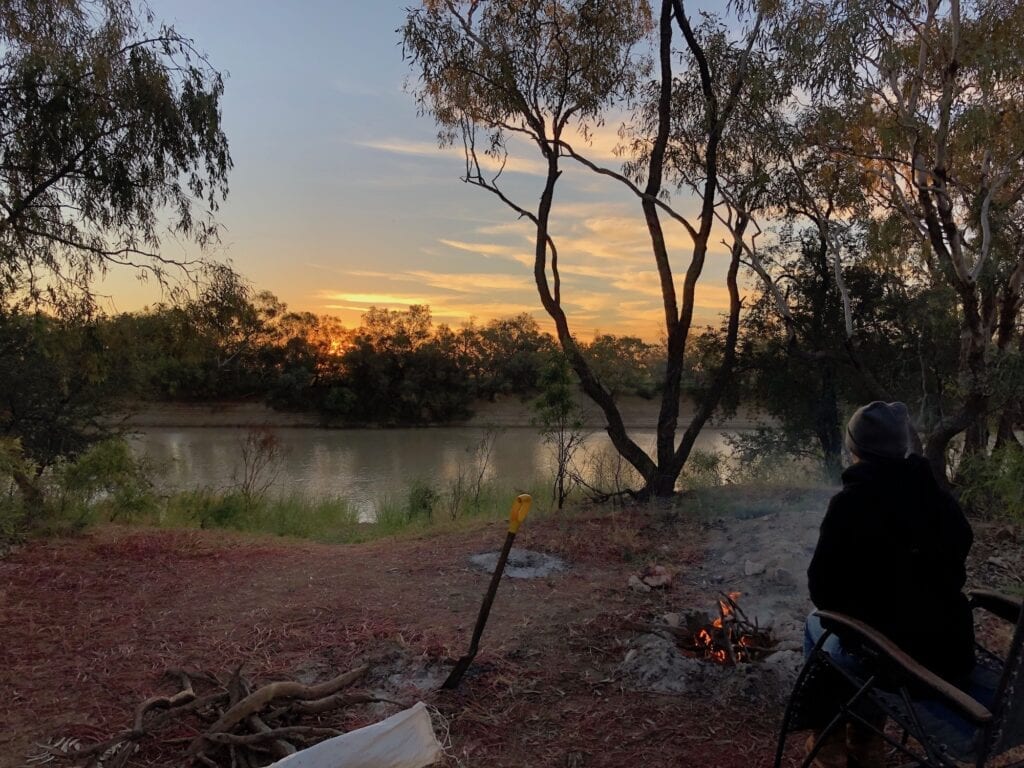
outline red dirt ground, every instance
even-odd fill
[[[129,724],[135,704],[164,688],[160,676],[170,666],[229,672],[240,664],[254,681],[347,669],[358,659],[398,648],[413,658],[450,661],[464,652],[488,577],[467,568],[467,555],[500,547],[504,527],[495,522],[470,530],[418,539],[332,546],[204,531],[169,531],[107,527],[74,539],[32,542],[0,562],[0,766],[20,766],[37,743],[68,735],[87,741],[108,737]],[[549,518],[528,523],[516,545],[561,554],[573,564],[569,572],[547,580],[503,581],[475,667],[458,691],[423,694],[449,719],[453,751],[461,766],[540,766],[577,767],[713,765],[720,768],[768,765],[780,712],[755,705],[727,711],[707,700],[627,692],[611,676],[630,635],[621,622],[714,600],[679,578],[668,591],[639,594],[626,589],[627,577],[646,562],[656,561],[684,571],[701,557],[698,527],[636,510],[585,514],[567,522]],[[163,764],[159,751],[139,753],[130,765]]]

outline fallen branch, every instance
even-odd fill
[[[375,696],[363,693],[355,694],[337,694],[324,698],[311,701],[296,701],[282,708],[292,713],[303,714],[320,714],[340,708],[362,704],[383,703],[393,704],[403,709],[411,705],[390,699]]]
[[[205,733],[198,736],[190,747],[187,754],[191,757],[201,754],[205,742],[210,741],[213,735],[228,731],[251,715],[257,713],[274,700],[281,699],[295,699],[316,700],[329,696],[363,676],[369,669],[368,665],[363,665],[322,684],[310,686],[294,682],[277,682],[262,686],[228,709]]]
[[[255,687],[242,676],[241,667],[236,668],[226,682],[204,673],[191,673],[175,669],[165,673],[180,680],[182,689],[172,695],[151,696],[134,708],[131,729],[122,731],[109,739],[78,750],[45,749],[48,754],[84,765],[123,768],[133,759],[145,739],[159,741],[165,748],[174,745],[178,752],[174,763],[180,765],[230,766],[234,768],[257,768],[293,754],[308,743],[339,735],[342,731],[320,724],[316,718],[345,707],[376,703],[405,705],[364,691],[344,692],[344,688],[365,675],[371,667],[366,663],[316,686],[282,680]],[[197,695],[196,682],[216,687]],[[174,728],[161,739],[161,730]],[[301,721],[304,717],[314,718],[307,725]]]
[[[228,745],[245,746],[261,744],[288,736],[334,737],[343,734],[338,729],[309,726],[284,726],[259,733],[242,735],[221,732],[219,733],[209,733],[204,737],[210,742]]]
[[[144,734],[144,720],[146,713],[153,709],[171,709],[190,702],[196,698],[192,682],[188,674],[179,670],[174,673],[181,679],[182,689],[179,693],[169,697],[156,696],[145,700],[136,709],[132,733],[140,736]]]
[[[286,740],[282,739],[273,739],[270,744],[271,752],[276,759],[281,759],[295,753],[297,750],[295,746]],[[274,730],[258,715],[253,714],[247,718],[247,723],[254,732],[260,734],[268,734]]]

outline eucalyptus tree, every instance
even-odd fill
[[[427,0],[409,12],[403,31],[405,49],[419,78],[416,94],[420,108],[438,122],[442,144],[460,143],[466,150],[466,181],[491,193],[534,226],[534,276],[541,303],[555,323],[558,340],[585,393],[602,409],[613,445],[644,479],[641,495],[670,495],[698,434],[718,404],[733,369],[741,303],[738,276],[757,185],[751,185],[750,164],[728,153],[733,142],[746,145],[746,159],[752,156],[748,134],[731,129],[744,104],[759,93],[751,85],[758,58],[767,52],[759,10],[740,3],[734,25],[728,27],[705,15],[695,25],[681,0],[662,0],[654,14],[644,0],[525,0],[521,2]],[[650,456],[628,433],[611,391],[598,377],[574,337],[563,305],[554,216],[558,183],[567,163],[576,163],[624,187],[636,195],[657,271],[663,308],[666,353],[655,452]],[[682,436],[678,436],[682,375],[693,328],[696,287],[707,263],[709,246],[727,224],[729,263],[725,280],[730,300],[721,361]],[[487,173],[486,156],[503,169],[512,137],[523,139],[539,153],[545,170],[537,204],[529,206],[515,199],[498,173]],[[607,120],[624,115],[627,161],[622,169],[609,168],[589,157],[586,139]],[[690,218],[672,206],[669,193],[678,189],[696,192],[699,213]],[[665,227],[681,227],[691,244],[685,255],[670,251]],[[686,266],[680,286],[675,272],[681,260]]]
[[[991,0],[963,4],[958,0],[871,0],[864,2],[801,0],[780,35],[791,35],[792,49],[805,53],[805,91],[813,97],[822,131],[815,139],[823,150],[858,163],[875,227],[902,249],[903,268],[936,284],[946,286],[955,294],[959,328],[958,386],[951,408],[940,410],[928,425],[924,449],[938,476],[945,478],[947,449],[953,437],[968,431],[968,448],[982,449],[986,443],[986,426],[993,415],[1012,411],[1018,380],[1003,373],[1019,369],[1012,360],[1020,354],[1021,310],[1024,299],[1024,65],[1018,46],[1024,31],[1024,6]]]
[[[169,232],[207,244],[218,234],[212,215],[227,191],[227,174],[232,164],[221,122],[222,78],[188,39],[169,26],[158,26],[130,0],[13,0],[0,4],[0,285],[7,293],[26,290],[38,297],[45,291],[51,299],[90,297],[90,278],[112,266],[129,266],[162,280],[173,260],[160,252],[161,235]]]

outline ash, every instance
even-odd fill
[[[829,499],[835,489],[823,488],[788,494],[766,509],[735,508],[718,510],[704,519],[708,550],[701,566],[682,570],[682,577],[693,590],[707,594],[736,591],[741,594],[739,601],[748,617],[757,618],[760,626],[770,627],[777,642],[775,652],[760,661],[732,666],[691,658],[679,651],[675,638],[669,631],[654,631],[632,637],[617,671],[617,676],[628,689],[675,694],[706,695],[714,699],[751,698],[784,702],[803,663],[802,644],[804,619],[813,608],[807,593],[805,572],[818,537],[818,529]],[[662,619],[668,625],[679,614]]]
[[[688,657],[679,651],[674,638],[656,632],[643,634],[631,641],[629,650],[617,671],[627,688],[664,694],[684,694],[711,698],[725,702],[734,699],[773,701],[784,702],[803,663],[801,652],[789,650],[777,651],[760,662],[740,664],[733,666]]]
[[[560,572],[568,570],[568,564],[563,560],[555,556],[529,550],[512,548],[509,554],[504,573],[506,577],[521,579],[542,578]],[[469,558],[471,566],[475,569],[489,573],[494,573],[500,553],[496,551],[473,555]]]

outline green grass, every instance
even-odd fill
[[[370,538],[367,524],[360,522],[358,514],[343,498],[306,498],[295,496],[280,498],[259,498],[249,499],[237,492],[216,492],[204,490],[171,495],[156,513],[139,516],[134,520],[170,528],[222,528],[242,531],[300,538],[333,543],[350,543]]]
[[[449,532],[473,527],[481,521],[505,518],[517,493],[530,492],[535,498],[533,515],[543,514],[550,508],[550,491],[546,483],[536,482],[530,489],[515,488],[494,482],[485,482],[476,494],[462,498],[454,517],[450,503],[446,507],[443,488],[431,488],[422,481],[412,483],[404,494],[381,497],[375,505],[373,521],[361,520],[358,509],[340,497],[307,498],[303,496],[248,498],[236,491],[199,490],[159,496],[152,492],[146,498],[108,495],[88,502],[79,496],[53,495],[31,529],[34,535],[70,535],[96,523],[113,522],[129,525],[149,525],[170,529],[223,529],[333,543],[358,543],[384,538]],[[0,497],[0,544],[16,542],[26,530],[24,523],[26,515],[14,492]]]
[[[550,505],[550,493],[545,483],[537,482],[527,489],[512,488],[495,482],[483,483],[478,494],[461,499],[456,515],[451,515],[451,504],[446,505],[443,488],[432,488],[423,481],[414,481],[404,494],[382,496],[374,506],[374,520],[361,520],[357,509],[341,498],[271,497],[247,499],[240,492],[204,490],[172,494],[138,514],[109,514],[109,509],[93,515],[93,519],[154,525],[166,528],[224,529],[306,539],[328,543],[356,543],[392,537],[440,533],[472,527],[482,520],[502,519],[506,516],[516,495],[528,491],[535,497],[534,514],[544,514]]]

